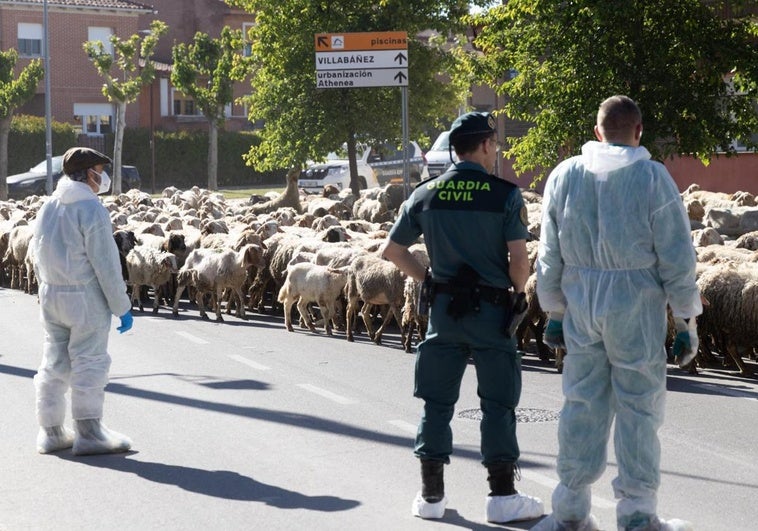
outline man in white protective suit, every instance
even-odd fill
[[[96,196],[109,190],[110,180],[103,167],[111,161],[107,156],[85,146],[68,149],[63,158],[64,175],[59,181],[55,191],[38,213],[34,235],[30,248],[35,257],[35,272],[38,278],[40,310],[45,333],[42,362],[34,379],[36,391],[36,411],[40,428],[36,447],[41,454],[72,447],[75,455],[101,454],[127,451],[131,446],[131,439],[102,425],[104,395],[111,359],[106,350],[112,314],[120,317],[119,332],[123,333],[132,327],[131,302],[127,296],[109,214]],[[72,416],[74,420],[74,432],[64,426],[66,404],[65,393],[71,387]]]
[[[615,416],[614,445],[619,475],[612,481],[617,503],[618,530],[688,530],[692,525],[682,520],[660,520],[657,511],[657,493],[660,483],[660,446],[657,433],[663,421],[665,405],[667,304],[671,307],[677,330],[673,353],[680,367],[690,363],[698,350],[695,317],[703,311],[695,276],[696,260],[690,234],[690,224],[674,181],[662,164],[650,160],[650,153],[640,145],[642,118],[637,104],[626,96],[612,96],[601,103],[594,132],[597,139],[582,146],[582,154],[561,162],[550,175],[544,191],[542,227],[537,264],[537,291],[541,307],[550,314],[544,341],[567,349],[562,377],[565,400],[559,420],[558,485],[552,494],[552,514],[532,529],[539,530],[598,530],[597,522],[591,514],[591,486],[602,474],[606,465],[606,449],[611,426]]]

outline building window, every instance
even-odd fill
[[[74,116],[77,127],[82,133],[94,136],[108,134],[113,132],[113,104],[98,104],[76,103],[74,106]]]
[[[194,101],[191,97],[185,95],[178,90],[174,90],[173,95],[173,114],[177,116],[195,116],[199,114]]]
[[[112,28],[102,27],[88,27],[88,41],[100,41],[103,45],[104,52],[113,56],[113,46],[109,39],[113,33]]]
[[[18,23],[18,51],[20,56],[31,57],[37,57],[42,55],[43,30],[42,25],[38,24],[24,23]]]
[[[112,132],[111,121],[111,115],[85,115],[86,134],[91,135],[100,135],[107,134]]]
[[[252,45],[249,33],[252,28],[253,28],[254,24],[252,23],[243,23],[242,28],[244,44],[243,52],[243,56],[247,57],[251,56],[252,50],[251,51]]]

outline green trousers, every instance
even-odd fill
[[[485,466],[499,461],[516,462],[520,455],[516,434],[516,421],[515,410],[521,394],[521,360],[516,351],[515,338],[508,338],[502,333],[505,309],[482,301],[479,312],[468,314],[455,321],[445,312],[451,296],[442,293],[436,297],[431,309],[426,339],[417,346],[414,395],[424,401],[424,408],[415,443],[415,453],[419,458],[439,460],[448,463],[453,447],[450,424],[459,395],[461,381],[469,361],[473,360],[476,371],[482,417],[480,425],[482,462]]]

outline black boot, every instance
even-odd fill
[[[427,460],[421,459],[422,490],[421,494],[424,500],[429,503],[436,503],[440,501],[444,498],[444,479],[443,475],[445,462],[438,460]]]
[[[491,491],[488,496],[509,496],[517,493],[514,484],[514,477],[518,470],[518,465],[514,463],[501,461],[487,465],[489,486]]]

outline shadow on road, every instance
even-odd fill
[[[142,461],[131,458],[137,453],[131,452],[126,454],[78,457],[68,453],[57,454],[59,458],[95,467],[108,469],[134,474],[149,481],[176,486],[187,491],[203,495],[232,500],[261,502],[280,509],[303,509],[326,512],[333,512],[349,510],[359,505],[358,500],[349,500],[331,496],[309,496],[293,491],[260,482],[232,471],[221,470],[211,471],[189,467]]]

